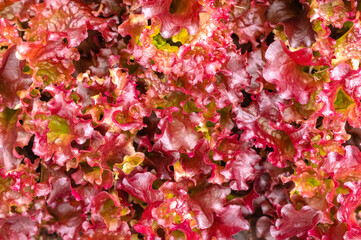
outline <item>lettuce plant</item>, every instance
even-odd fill
[[[0,240],[29,239],[150,239],[186,239],[190,240],[233,239],[284,239],[355,240],[361,238],[360,206],[361,200],[361,75],[360,70],[361,26],[359,1],[349,0],[52,0],[4,0],[0,5]]]

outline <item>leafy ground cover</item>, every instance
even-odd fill
[[[126,0],[6,0],[0,2],[0,239],[189,239],[318,239],[322,240],[361,239],[360,215],[361,187],[361,75],[360,71],[361,43],[360,3],[352,0]]]

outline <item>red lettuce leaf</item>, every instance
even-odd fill
[[[360,163],[361,159],[361,152],[357,147],[349,145],[345,147],[345,151],[344,156],[336,152],[331,152],[327,154],[327,157],[321,168],[324,171],[330,174],[334,180],[341,181],[345,181],[359,178],[360,173],[358,167]]]
[[[15,149],[16,140],[17,136],[17,124],[19,111],[10,109],[6,107],[0,114],[0,133],[2,137],[0,139],[0,165],[3,170],[8,171],[15,169],[20,163],[21,159],[16,158],[13,153]]]
[[[282,208],[281,213],[281,218],[276,220],[275,226],[271,226],[271,235],[278,240],[284,239],[292,237],[298,237],[302,238],[308,236],[308,232],[312,230],[322,219],[322,213],[308,206],[304,206],[297,212],[292,204],[287,204]]]
[[[8,240],[16,239],[23,240],[29,239],[35,236],[38,232],[38,227],[36,223],[29,217],[27,216],[15,215],[5,219],[0,219],[0,229],[1,239]]]
[[[247,181],[253,181],[256,174],[255,165],[260,161],[260,157],[251,149],[245,144],[239,143],[240,145],[239,149],[235,149],[234,155],[229,156],[231,160],[227,162],[226,167],[220,172],[225,178],[230,180],[235,179],[230,182],[230,189],[237,191],[244,190],[248,190]]]
[[[347,223],[349,229],[352,228],[358,228],[353,230],[357,232],[360,232],[361,230],[355,217],[354,212],[359,205],[360,205],[361,189],[361,181],[357,181],[359,182],[348,182],[344,184],[344,187],[347,187],[352,192],[348,194],[342,194],[338,195],[337,200],[341,205],[337,213],[337,219],[341,222]]]
[[[25,66],[25,60],[19,60],[16,56],[16,47],[14,46],[9,48],[2,57],[0,72],[0,100],[1,106],[6,106],[9,108],[14,108],[20,101],[17,92],[27,90],[30,86],[32,82],[31,76],[24,73],[23,69]]]
[[[166,151],[184,151],[189,152],[193,150],[196,146],[198,141],[201,139],[202,135],[201,133],[194,131],[194,128],[198,122],[199,118],[196,114],[192,114],[186,115],[178,112],[173,114],[172,113],[172,118],[166,117],[161,120],[159,124],[162,134],[155,139],[155,143],[153,147],[156,149],[158,148],[163,149]]]
[[[99,214],[103,220],[106,224],[109,231],[115,231],[120,228],[123,224],[122,223],[119,219],[122,215],[126,215],[127,211],[127,209],[122,207],[118,197],[118,196],[103,191],[99,193],[94,197],[93,202],[93,206],[92,211],[93,209],[94,213]],[[91,217],[95,218],[95,216]]]
[[[88,6],[78,1],[61,0],[56,2],[50,1],[44,1],[44,3],[33,5],[32,10],[36,13],[34,18],[29,21],[29,27],[31,28],[26,30],[26,40],[40,40],[46,32],[49,40],[58,40],[66,37],[68,40],[69,47],[75,47],[79,45],[81,41],[87,38],[87,29],[97,30],[102,33],[105,40],[110,42],[117,34],[116,29],[110,29],[117,22],[117,18],[110,18],[106,19],[102,18],[98,18],[92,15],[91,10]]]
[[[302,71],[300,64],[304,66],[312,65],[310,61],[303,61],[305,49],[294,52],[291,54],[284,44],[283,42],[277,41],[272,43],[267,50],[265,57],[267,61],[263,71],[263,77],[269,82],[275,84],[280,97],[287,99],[295,98],[296,101],[302,104],[306,104],[309,100],[311,94],[316,90],[319,83],[315,81],[311,75]],[[290,53],[292,57],[289,56]]]
[[[149,172],[145,172],[143,173],[137,173],[133,176],[124,178],[121,185],[121,189],[122,189],[130,194],[135,197],[146,203],[153,203],[158,202],[163,200],[163,196],[160,191],[152,189],[152,185],[156,178],[154,175]]]
[[[213,225],[209,228],[202,230],[202,239],[210,239],[214,238],[219,239],[233,239],[232,236],[240,231],[249,229],[249,225],[248,221],[243,218],[242,207],[237,205],[228,205],[216,214]]]
[[[169,0],[157,0],[153,1],[147,2],[142,6],[142,11],[146,19],[155,17],[159,19],[161,23],[161,27],[160,32],[164,38],[169,38],[176,34],[180,31],[182,27],[187,29],[188,33],[192,35],[196,34],[199,28],[200,22],[199,24],[200,19],[199,15],[203,8],[196,0],[185,1],[181,1],[177,2]]]
[[[199,192],[196,191],[193,196],[191,193],[191,198],[189,203],[191,208],[196,214],[195,219],[197,223],[199,229],[206,229],[212,226],[214,222],[214,213],[220,213],[224,210],[224,206],[226,202],[226,196],[230,193],[230,189],[217,185],[210,184]]]
[[[293,0],[279,1],[277,0],[272,3],[267,14],[268,19],[272,24],[276,24],[280,23],[284,25],[284,31],[288,38],[291,47],[296,48],[302,46],[310,47],[315,41],[316,34],[313,28],[312,22],[308,17],[310,7],[306,4],[303,4]]]

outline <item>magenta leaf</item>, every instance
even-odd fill
[[[152,189],[152,184],[156,179],[156,177],[150,173],[148,172],[144,172],[146,173],[137,173],[132,177],[128,178],[128,177],[123,179],[122,184],[122,189],[124,190],[133,196],[143,201],[143,202],[150,203],[158,202],[163,200],[163,197],[161,193],[157,190]]]
[[[276,89],[278,90],[280,97],[287,99],[295,98],[296,101],[302,104],[306,104],[309,100],[310,94],[316,90],[319,84],[313,79],[311,75],[303,71],[302,70],[299,64],[302,63],[302,65],[307,65],[310,63],[301,61],[301,56],[304,55],[304,51],[300,50],[291,54],[297,56],[294,61],[293,58],[288,55],[289,51],[283,43],[279,41],[275,41],[277,42],[272,43],[267,50],[265,57],[267,61],[263,72],[263,76],[267,81],[276,85]]]
[[[13,108],[20,102],[17,93],[21,91],[27,90],[30,86],[32,82],[31,76],[24,73],[23,70],[26,64],[24,60],[19,60],[16,56],[16,47],[14,46],[9,48],[2,57],[0,72],[0,94],[1,105],[9,108]]]
[[[271,235],[277,239],[284,239],[292,237],[304,237],[308,235],[308,231],[312,230],[322,219],[322,213],[308,206],[305,206],[298,211],[294,207],[292,204],[286,204],[281,210],[281,218],[276,221],[275,225],[271,227]]]

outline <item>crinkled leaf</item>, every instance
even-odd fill
[[[275,225],[271,227],[271,235],[277,239],[284,239],[292,237],[306,237],[309,231],[313,229],[320,221],[322,217],[322,213],[308,206],[304,206],[298,211],[290,204],[286,204],[281,210],[281,218],[276,220]]]
[[[25,66],[25,61],[19,60],[16,56],[16,47],[14,46],[9,48],[2,57],[2,61],[0,71],[0,95],[1,105],[5,105],[9,108],[13,108],[20,102],[17,93],[21,91],[27,90],[30,86],[32,82],[31,76],[24,73],[23,69]]]
[[[18,118],[19,111],[10,109],[6,107],[0,114],[0,131],[1,135],[0,142],[0,162],[1,168],[3,168],[7,171],[11,170],[17,167],[21,160],[16,158],[13,153],[15,146],[17,135],[16,123]]]
[[[152,189],[152,183],[156,180],[155,176],[148,172],[143,172],[145,173],[137,173],[132,177],[127,177],[123,179],[122,184],[122,189],[124,190],[133,196],[147,203],[151,203],[164,200],[163,199],[163,195],[157,190]]]
[[[38,232],[38,227],[36,223],[29,217],[27,216],[15,215],[5,219],[1,219],[0,221],[1,231],[0,229],[1,237],[4,239],[17,239],[21,240],[30,239],[30,238],[35,236]]]
[[[287,99],[294,98],[298,102],[305,105],[308,101],[312,92],[314,92],[319,84],[309,74],[302,71],[301,66],[292,59],[287,53],[288,51],[283,42],[277,41],[270,45],[270,46],[267,50],[265,57],[267,62],[263,71],[263,77],[269,82],[275,84],[280,96]],[[298,50],[302,52],[293,52],[293,55],[303,54],[302,50]],[[309,64],[306,62],[302,64]]]
[[[193,0],[189,1],[175,1],[167,0],[165,1],[157,0],[143,5],[142,11],[147,19],[152,17],[156,17],[160,19],[162,25],[160,31],[164,38],[168,38],[176,34],[180,31],[182,27],[186,28],[188,32],[192,35],[196,34],[199,28],[199,24],[200,19],[199,14],[202,10],[202,6],[198,2]]]

